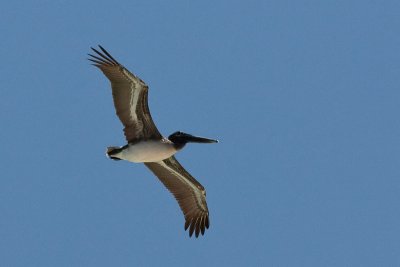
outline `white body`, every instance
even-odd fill
[[[117,157],[123,160],[127,160],[128,161],[137,163],[144,162],[156,162],[161,161],[170,157],[176,153],[177,151],[171,142],[166,140],[160,141],[142,141],[133,145],[129,145],[129,146],[119,153],[115,155]]]

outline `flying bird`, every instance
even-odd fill
[[[95,54],[88,54],[94,66],[98,67],[111,82],[112,93],[116,113],[123,125],[123,129],[127,144],[121,147],[108,147],[106,153],[108,157],[114,160],[124,160],[136,163],[144,163],[175,197],[185,217],[185,230],[189,229],[189,236],[203,234],[209,227],[209,213],[206,201],[206,192],[203,186],[183,168],[174,155],[188,143],[217,143],[217,140],[196,136],[179,131],[174,132],[167,138],[160,134],[152,119],[148,105],[148,86],[138,77],[133,74],[112,57],[103,47],[99,45],[101,51],[91,48]]]

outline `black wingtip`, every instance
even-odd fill
[[[205,231],[205,227],[203,227],[205,226],[201,227],[201,235],[204,235]]]
[[[191,224],[189,230],[189,236],[191,237],[193,235],[195,228],[195,223],[192,219]]]
[[[190,221],[188,220],[185,221],[184,230],[186,231],[188,228],[190,224]]]
[[[197,239],[200,235],[204,236],[205,230],[209,228],[210,222],[209,224],[209,219],[208,212],[206,215],[199,217],[191,218],[186,220],[185,223],[184,227],[185,231],[189,229],[189,237],[191,237],[194,235]]]
[[[111,65],[119,65],[119,63],[114,59],[113,58],[109,53],[104,50],[104,48],[100,49],[104,52],[102,53],[96,49],[92,47],[91,48],[99,57],[93,55],[89,55],[97,59],[99,59],[105,63]],[[102,47],[100,46],[99,46],[100,48]]]
[[[100,45],[98,45],[99,47],[102,51],[103,52],[115,63],[119,65],[120,65],[118,61],[114,59],[106,49],[105,49]]]
[[[94,47],[90,47],[92,51],[97,52],[97,51]]]

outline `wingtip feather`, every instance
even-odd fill
[[[101,50],[111,59],[111,61],[118,65],[120,65],[117,60],[116,60],[112,57],[110,53],[100,45],[98,45]]]
[[[190,225],[189,232],[189,236],[191,237],[192,236],[195,229],[195,224],[193,220],[192,220]]]
[[[185,222],[184,228],[185,232],[188,228],[190,224],[190,220],[187,219]]]

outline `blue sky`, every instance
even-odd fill
[[[0,266],[343,266],[400,266],[400,118],[400,1],[198,1],[105,1],[87,2],[50,1],[4,2],[0,11],[1,53],[0,78],[1,163],[0,194]],[[193,239],[183,229],[184,219],[173,197],[143,165],[111,161],[104,156],[106,146],[125,144],[122,128],[114,113],[109,84],[105,77],[86,60],[90,47],[101,43],[118,60],[150,85],[149,104],[153,117],[160,131],[166,136],[177,130],[219,139],[219,145],[189,145],[176,158],[206,187],[211,225],[204,237]]]

